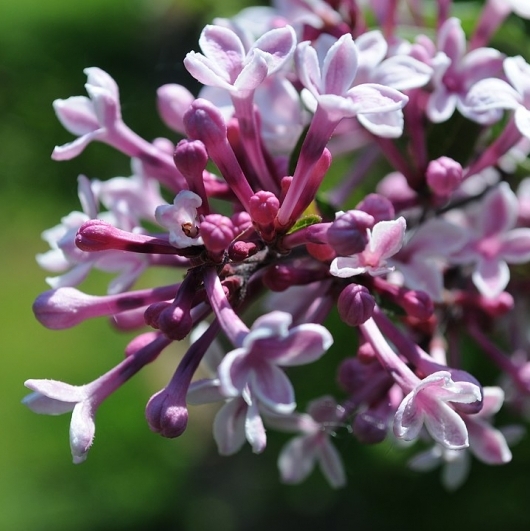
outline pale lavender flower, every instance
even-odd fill
[[[396,437],[406,440],[415,440],[419,435],[423,424],[433,439],[449,449],[458,449],[467,447],[469,443],[468,433],[465,423],[460,414],[453,409],[450,404],[467,404],[481,400],[481,391],[477,385],[466,382],[454,382],[449,372],[441,371],[432,374],[423,379],[404,399],[396,412],[393,429]]]
[[[40,266],[49,271],[63,274],[45,279],[52,288],[59,288],[67,286],[77,286],[86,278],[92,268],[120,274],[109,283],[108,290],[109,294],[117,293],[128,289],[135,281],[148,265],[148,259],[140,255],[124,254],[118,251],[104,251],[99,254],[89,254],[79,249],[75,243],[76,232],[88,220],[96,218],[119,224],[117,219],[110,213],[97,213],[97,201],[92,188],[98,186],[92,184],[85,176],[79,176],[79,196],[85,212],[73,212],[61,219],[61,224],[49,229],[42,234],[43,239],[49,243],[51,249],[45,253],[37,255],[37,260]]]
[[[74,96],[65,100],[59,99],[54,101],[54,108],[58,118],[64,127],[70,132],[78,136],[76,140],[68,144],[55,148],[52,157],[56,160],[66,160],[77,157],[92,140],[108,141],[112,130],[121,123],[121,114],[118,88],[114,80],[104,71],[95,67],[84,69],[87,78],[86,89],[90,97],[80,96]]]
[[[435,301],[441,301],[443,288],[443,273],[448,264],[451,253],[459,251],[467,241],[466,233],[458,226],[442,219],[431,219],[422,225],[412,233],[408,242],[391,258],[390,263],[403,277],[403,284],[411,289],[424,291]]]
[[[498,113],[477,115],[468,109],[466,98],[469,91],[473,85],[482,79],[491,77],[499,72],[502,64],[503,56],[500,52],[492,48],[479,48],[466,54],[466,39],[459,20],[455,18],[450,18],[440,27],[438,35],[438,49],[444,52],[450,60],[450,64],[439,67],[434,73],[432,80],[434,90],[427,103],[426,113],[430,120],[436,123],[447,121],[451,116],[456,108],[464,115],[481,122],[491,122],[499,118]]]
[[[273,416],[267,417],[268,424],[283,431],[296,432],[301,433],[289,441],[281,451],[278,460],[278,465],[282,481],[291,484],[299,484],[307,478],[317,464],[331,486],[337,488],[344,486],[346,482],[344,467],[340,456],[331,441],[336,429],[343,424],[344,409],[336,403],[332,397],[326,396],[310,402],[306,414],[293,413],[284,417]]]
[[[203,243],[199,233],[199,223],[197,217],[197,208],[201,206],[202,202],[201,198],[195,193],[186,190],[178,193],[174,199],[173,205],[161,205],[156,208],[155,216],[158,223],[169,230],[169,239],[171,244],[178,248],[183,248],[196,245],[202,245]]]
[[[514,119],[516,127],[523,136],[530,139],[530,66],[521,56],[505,58],[504,63],[504,72],[511,85],[501,79],[491,78],[485,79],[477,83],[469,92],[466,99],[466,105],[478,115],[494,112],[497,112],[500,118],[500,109],[509,109],[514,111]]]
[[[406,221],[402,216],[397,219],[392,221],[381,221],[375,224],[372,230],[368,230],[368,243],[366,247],[362,252],[346,257],[338,257],[333,260],[330,267],[330,273],[335,276],[342,278],[346,278],[364,273],[368,273],[373,276],[386,274],[394,269],[387,263],[387,259],[395,255],[403,245],[406,226]]]
[[[245,97],[259,86],[267,76],[280,69],[289,58],[294,50],[295,42],[294,30],[288,26],[269,31],[254,43],[250,50],[246,51],[243,44],[239,38],[232,30],[219,26],[207,25],[203,31],[199,40],[199,44],[203,53],[189,52],[184,61],[185,66],[195,78],[205,85],[213,86],[227,90],[233,95],[241,98]]]
[[[453,253],[450,259],[451,263],[475,263],[475,269],[472,275],[473,282],[479,291],[487,297],[496,297],[504,290],[510,278],[508,263],[516,264],[528,262],[530,258],[530,228],[514,228],[517,220],[518,208],[517,198],[507,183],[501,183],[484,197],[479,207],[468,216],[468,241],[459,252]]]
[[[504,392],[498,387],[483,387],[483,393],[484,401],[482,410],[478,413],[473,415],[461,415],[467,427],[469,438],[469,447],[457,450],[447,448],[440,444],[435,444],[432,448],[413,457],[408,464],[411,469],[418,471],[429,471],[442,464],[442,484],[450,491],[458,489],[466,480],[470,470],[471,461],[470,454],[486,464],[500,465],[511,461],[512,455],[507,443],[515,444],[522,435],[521,427],[514,426],[498,429],[492,428],[491,421],[502,405],[504,398]]]
[[[247,387],[248,392],[271,410],[278,413],[290,413],[295,409],[294,393],[291,383],[280,367],[295,366],[313,362],[320,358],[332,343],[332,337],[326,329],[319,325],[308,323],[289,329],[293,317],[289,313],[274,311],[257,319],[252,327],[241,343],[241,347],[227,354],[219,366],[218,371],[222,393],[229,397],[241,396]]]
[[[104,400],[144,366],[154,360],[167,345],[171,341],[151,331],[134,339],[130,344],[126,352],[127,356],[119,365],[89,384],[78,386],[73,386],[56,380],[28,380],[24,384],[34,392],[24,398],[23,403],[36,413],[53,415],[57,415],[72,411],[72,416],[70,426],[70,444],[74,463],[78,464],[85,460],[94,438],[95,430],[95,415],[98,408]]]

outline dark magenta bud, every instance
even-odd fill
[[[351,326],[357,326],[365,322],[372,316],[375,305],[375,300],[366,287],[355,284],[348,284],[342,291],[338,299],[338,308],[339,314],[342,320]]]

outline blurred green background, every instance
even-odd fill
[[[275,460],[287,436],[271,434],[266,453],[254,457],[248,448],[232,458],[217,457],[211,434],[212,410],[192,408],[189,430],[178,440],[165,440],[149,431],[142,413],[149,396],[167,383],[181,353],[175,347],[112,397],[99,409],[95,443],[85,464],[72,465],[68,443],[69,415],[54,417],[34,415],[19,403],[26,392],[22,382],[29,378],[55,378],[79,385],[90,381],[120,361],[129,335],[114,332],[104,319],[86,323],[76,329],[59,332],[45,330],[34,319],[30,308],[36,295],[47,289],[44,272],[35,264],[34,255],[47,249],[39,234],[77,206],[76,178],[79,173],[101,179],[130,174],[128,160],[106,146],[93,144],[76,160],[59,163],[49,159],[53,146],[73,139],[54,118],[52,99],[84,94],[84,67],[98,66],[110,73],[120,86],[124,119],[146,139],[172,135],[156,116],[155,91],[161,84],[175,81],[194,87],[181,62],[185,52],[196,47],[201,25],[216,15],[229,15],[243,2],[144,0],[46,0],[5,0],[0,3],[0,232],[5,255],[1,274],[1,350],[5,364],[0,377],[2,433],[0,437],[0,530],[126,530],[157,529],[234,531],[252,529],[287,529],[297,526],[307,529],[465,529],[521,528],[530,523],[530,446],[527,439],[513,449],[514,463],[497,469],[474,462],[471,477],[462,489],[450,495],[440,486],[438,472],[422,476],[405,469],[407,453],[388,444],[366,449],[344,434],[336,442],[345,459],[350,484],[342,491],[332,491],[317,471],[303,486],[290,487],[279,484]],[[298,376],[300,406],[320,388],[329,392],[329,382],[350,338],[338,338],[325,366],[304,368]],[[103,293],[105,279],[96,275],[86,285],[87,292]],[[146,285],[160,283],[152,273],[145,280]]]

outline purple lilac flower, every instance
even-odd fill
[[[156,91],[160,119],[181,138],[176,145],[166,137],[147,142],[122,120],[118,84],[106,71],[87,67],[87,94],[54,101],[57,118],[77,139],[52,151],[55,161],[79,156],[94,141],[107,143],[130,159],[133,175],[102,180],[79,177],[80,210],[63,217],[60,224],[42,233],[51,250],[37,256],[39,264],[56,276],[47,279],[52,289],[41,294],[32,306],[37,320],[50,329],[67,329],[94,317],[107,317],[118,329],[141,330],[125,350],[125,358],[92,383],[76,386],[54,380],[30,379],[25,404],[38,414],[72,413],[70,440],[74,463],[83,462],[94,439],[96,411],[110,395],[175,341],[192,341],[164,387],[152,395],[144,411],[149,429],[165,437],[180,437],[194,417],[188,405],[219,402],[212,433],[221,455],[234,455],[248,442],[254,453],[263,453],[273,430],[296,433],[280,452],[278,463],[282,482],[301,483],[317,465],[333,488],[346,485],[345,465],[332,437],[342,429],[363,444],[378,444],[391,434],[403,441],[427,440],[435,446],[412,462],[420,470],[445,462],[444,483],[453,489],[465,479],[470,452],[486,464],[504,464],[511,459],[508,434],[491,426],[491,419],[503,403],[525,418],[530,395],[528,322],[526,318],[530,280],[525,264],[530,260],[530,215],[527,171],[522,172],[529,149],[529,66],[521,56],[507,57],[490,45],[490,37],[510,12],[528,17],[527,2],[488,0],[470,37],[449,0],[438,0],[435,18],[426,1],[402,2],[329,2],[321,0],[276,0],[271,7],[254,7],[205,27],[199,39],[200,52],[189,52],[183,64],[202,86],[197,97],[180,84],[168,83]],[[296,376],[300,364],[337,364],[336,382],[323,370],[321,384],[330,388],[323,398],[311,397],[305,414],[297,410]],[[179,280],[169,285],[133,288],[143,271],[163,265]],[[79,287],[93,269],[114,273],[106,295],[87,295]],[[506,383],[506,401],[488,371],[471,374],[463,368],[477,365],[482,354]],[[200,363],[207,367],[208,378],[195,379]],[[341,320],[327,319],[337,310]]]

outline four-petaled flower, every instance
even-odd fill
[[[393,267],[388,265],[386,259],[396,254],[402,247],[405,235],[406,221],[402,216],[397,219],[390,221],[381,221],[375,224],[371,230],[367,229],[369,239],[366,248],[360,253],[345,257],[338,257],[333,260],[330,267],[331,274],[341,278],[345,278],[364,273],[368,273],[373,276],[382,275],[394,270]]]
[[[320,358],[333,342],[331,334],[321,325],[307,323],[288,329],[293,320],[291,314],[279,311],[274,311],[257,319],[243,341],[242,346],[228,353],[219,365],[218,372],[222,392],[228,397],[244,396],[248,394],[258,400],[272,411],[279,413],[291,413],[295,407],[294,393],[291,383],[280,367],[294,366],[310,363]]]
[[[406,440],[415,440],[419,435],[423,424],[433,439],[449,449],[460,449],[469,446],[468,432],[465,423],[460,415],[451,407],[451,403],[469,404],[481,400],[482,396],[481,390],[477,385],[467,382],[454,382],[449,371],[438,371],[424,378],[402,401],[395,415],[393,429],[396,437]]]

